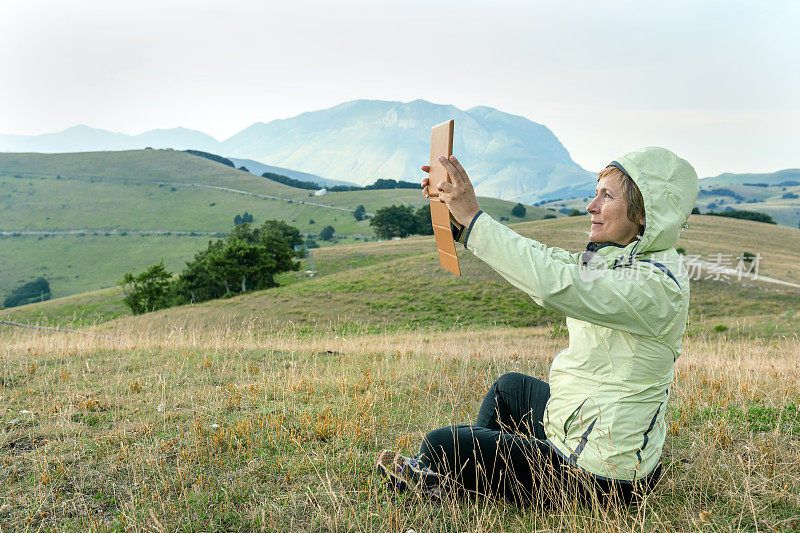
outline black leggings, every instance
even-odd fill
[[[642,482],[633,483],[596,477],[570,465],[546,442],[543,421],[544,410],[550,394],[549,384],[540,380],[520,373],[507,373],[498,378],[488,391],[480,407],[475,426],[461,425],[445,427],[429,432],[424,439],[420,451],[422,462],[437,472],[445,474],[462,489],[472,492],[502,496],[515,503],[527,503],[534,501],[553,503],[559,498],[569,502],[576,498],[586,502],[603,501],[617,498],[626,504],[630,503],[637,495],[653,486],[660,475],[660,466]]]

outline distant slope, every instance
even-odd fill
[[[7,152],[37,152],[54,153],[142,149],[148,147],[156,148],[193,149],[208,151],[215,151],[219,146],[219,142],[211,136],[201,132],[184,128],[160,129],[150,131],[134,136],[102,130],[83,125],[77,125],[61,132],[30,136],[0,135],[0,150]]]
[[[431,237],[416,237],[397,241],[359,243],[314,250],[312,258],[318,275],[310,280],[292,272],[281,277],[282,287],[230,299],[172,309],[135,318],[124,318],[121,323],[138,327],[169,329],[174,324],[236,323],[257,321],[258,327],[318,330],[322,326],[351,332],[356,327],[400,328],[410,326],[448,328],[454,325],[490,326],[497,324],[520,326],[558,322],[562,319],[539,308],[526,295],[512,287],[483,263],[459,247],[463,278],[456,277],[440,269]],[[679,245],[687,248],[687,253],[712,261],[715,254],[737,254],[744,251],[760,254],[761,275],[800,282],[800,230],[771,226],[740,220],[692,215],[689,230],[682,233]],[[797,327],[796,309],[800,291],[750,282],[740,284],[734,279],[715,280],[704,271],[701,276],[692,275],[691,322],[696,325],[715,317],[742,317],[763,316],[766,331],[781,332]],[[108,319],[119,316],[120,291],[116,289],[0,311],[0,318],[27,321],[41,318],[70,325],[73,313],[83,318],[79,323],[104,315]],[[511,225],[514,230],[552,246],[580,252],[585,246],[589,217],[572,217]],[[721,235],[736,235],[737,244],[734,248]],[[432,282],[438,287],[437,291],[426,290]]]
[[[777,184],[795,182],[790,171],[783,171],[786,173],[741,175],[731,183],[725,180],[721,181],[700,180],[700,192],[695,206],[703,213],[736,210],[743,210],[760,212],[771,216],[778,224],[794,228],[800,226],[800,185],[779,185]],[[581,198],[566,198],[543,203],[539,206],[554,209],[560,213],[568,214],[573,208],[583,213],[591,198],[585,196]],[[759,176],[766,181],[758,181]]]
[[[168,269],[180,272],[185,262],[212,239],[231,230],[235,215],[248,211],[259,225],[268,219],[281,219],[300,229],[303,234],[315,237],[328,224],[335,229],[335,239],[329,243],[318,241],[322,245],[375,239],[368,220],[356,221],[351,212],[360,204],[370,213],[391,204],[426,205],[419,190],[383,190],[331,193],[317,198],[312,191],[297,189],[200,157],[174,150],[140,150],[133,151],[51,154],[0,154],[0,301],[14,288],[41,275],[49,280],[54,297],[112,286],[128,271],[139,271],[163,259]],[[526,216],[521,219],[511,216],[512,203],[494,199],[480,199],[485,211],[501,219],[528,220],[540,219],[549,211],[529,206]]]
[[[237,168],[244,166],[251,173],[260,176],[265,172],[269,172],[278,174],[302,181],[311,182],[327,187],[338,185],[355,185],[354,183],[330,179],[313,174],[297,171],[282,167],[267,165],[251,159],[231,158],[229,160],[233,161]]]
[[[731,173],[724,173],[714,177],[704,178],[700,180],[700,186],[704,187],[734,185],[740,185],[746,183],[764,183],[772,185],[776,185],[786,181],[792,181],[800,183],[800,169],[787,169],[771,173],[745,173],[741,174]]]

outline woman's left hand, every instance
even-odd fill
[[[455,156],[450,155],[449,160],[443,156],[439,156],[439,161],[445,168],[453,182],[444,181],[440,182],[437,187],[439,192],[438,199],[446,204],[454,219],[463,226],[468,226],[480,209],[473,187],[466,172]],[[426,165],[421,168],[426,172],[430,172],[430,167]]]

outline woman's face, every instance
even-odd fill
[[[622,245],[626,245],[633,241],[639,230],[639,225],[629,220],[627,216],[627,205],[623,195],[622,188],[619,178],[613,176],[602,178],[598,181],[595,198],[587,205],[586,210],[591,216],[591,231],[588,240],[598,243],[614,243]],[[645,224],[642,219],[641,224]]]

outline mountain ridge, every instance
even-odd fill
[[[592,188],[592,174],[575,163],[550,129],[521,116],[508,114],[487,106],[477,106],[464,111],[452,105],[436,104],[419,99],[407,102],[360,99],[342,103],[327,109],[308,111],[293,117],[255,123],[221,142],[197,130],[179,128],[153,130],[134,136],[97,129],[81,125],[56,133],[33,136],[0,135],[0,150],[20,152],[61,152],[135,149],[149,146],[155,148],[196,149],[239,159],[250,159],[272,166],[285,168],[334,180],[366,185],[382,177],[416,182],[423,176],[419,167],[427,162],[431,126],[452,118],[456,120],[455,152],[470,173],[478,194],[528,203],[548,197],[564,196],[569,192]]]

